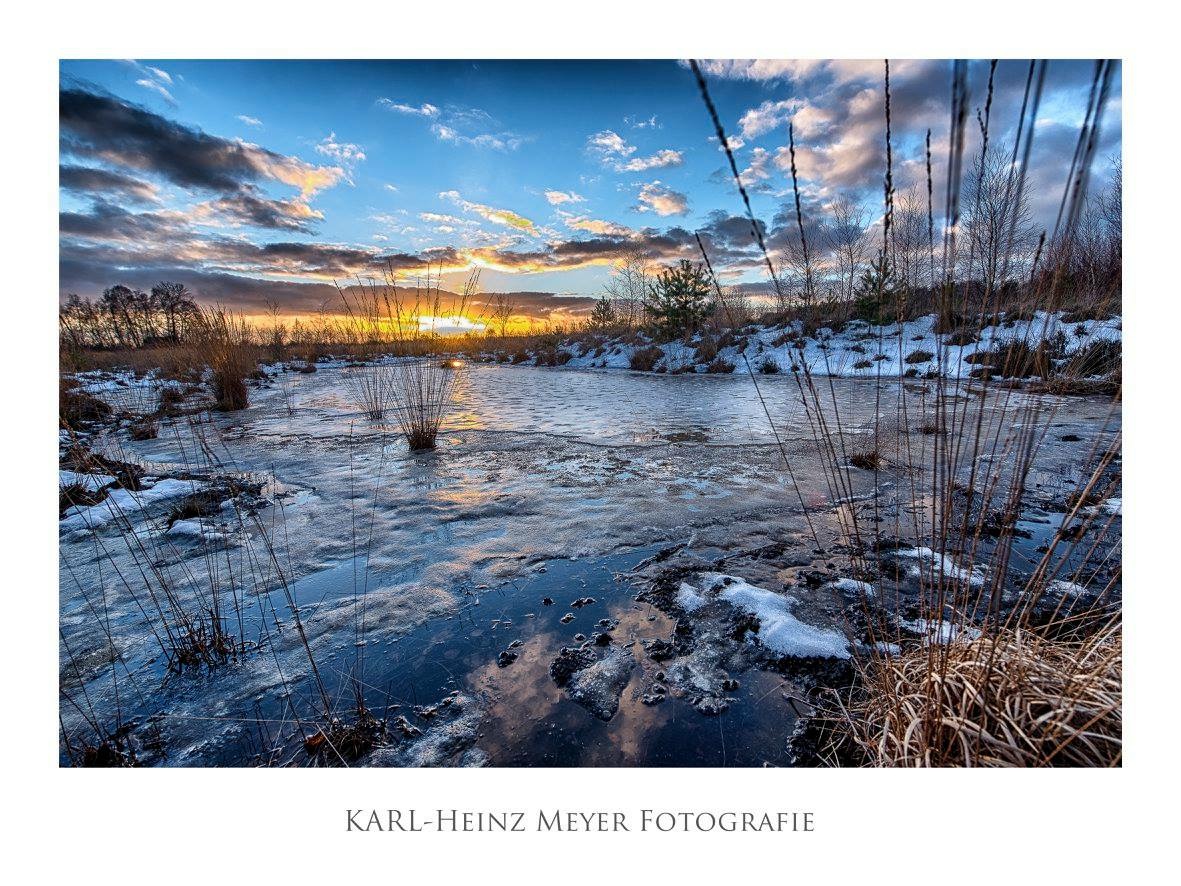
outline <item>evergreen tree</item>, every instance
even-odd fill
[[[601,330],[612,328],[618,324],[618,317],[614,306],[608,297],[603,296],[596,303],[589,317],[589,324],[592,329]]]
[[[678,266],[664,270],[649,287],[644,306],[646,313],[662,326],[671,338],[692,331],[709,313],[712,307],[710,300],[710,283],[703,265],[682,260]]]
[[[898,286],[893,266],[883,250],[871,261],[869,267],[862,275],[857,288],[854,309],[855,318],[876,324],[892,323],[895,319],[892,310],[896,303]]]

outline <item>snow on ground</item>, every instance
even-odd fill
[[[203,485],[195,481],[166,478],[138,491],[132,491],[121,488],[113,489],[102,502],[89,507],[77,506],[69,509],[59,524],[59,530],[64,533],[91,530],[104,526],[119,518],[137,514],[160,502],[181,498],[193,493]]]
[[[975,366],[967,359],[977,352],[990,351],[1010,341],[1026,341],[1032,345],[1061,331],[1065,339],[1068,355],[1096,341],[1122,341],[1122,323],[1120,318],[1066,322],[1062,313],[1037,312],[1032,319],[1014,320],[983,328],[976,342],[964,345],[943,344],[942,365],[933,356],[928,360],[915,359],[921,351],[936,355],[947,336],[934,333],[936,315],[931,314],[899,324],[879,326],[858,320],[848,322],[839,332],[825,327],[805,339],[801,350],[797,336],[802,331],[799,321],[783,326],[759,327],[747,336],[744,351],[737,343],[720,349],[717,356],[734,365],[734,373],[760,372],[763,363],[772,362],[783,372],[806,365],[813,375],[851,377],[899,377],[912,368],[920,374],[934,369],[949,377],[966,378]],[[633,352],[649,343],[632,344],[616,341],[584,350],[582,343],[566,343],[561,347],[573,356],[565,365],[571,368],[628,369]],[[680,341],[655,345],[664,353],[661,364],[669,373],[696,365],[695,348]],[[705,372],[704,364],[698,364],[695,371]]]
[[[850,658],[847,638],[838,631],[820,628],[806,623],[796,618],[792,611],[797,603],[795,599],[750,584],[743,579],[718,573],[703,573],[699,577],[703,584],[699,590],[683,582],[677,594],[678,605],[689,604],[688,611],[702,607],[712,598],[724,600],[734,607],[755,617],[759,622],[757,641],[780,656]]]
[[[945,620],[933,621],[920,618],[915,620],[899,620],[900,626],[914,633],[926,637],[928,641],[942,645],[946,645],[961,636],[971,640],[977,639],[983,634],[980,630],[972,626],[954,624]]]
[[[115,477],[102,474],[85,474],[59,468],[59,487],[80,486],[91,492],[95,492],[116,481]]]
[[[851,595],[863,595],[872,599],[876,594],[876,590],[872,584],[845,577],[843,577],[831,583],[831,585],[834,589]]]
[[[972,587],[983,587],[987,576],[987,569],[975,565],[968,569],[959,566],[949,557],[926,547],[899,549],[892,553],[897,558],[915,561],[915,565],[910,567],[910,575],[916,579],[924,576],[924,566],[928,567],[926,571],[928,578],[933,573],[949,577],[954,581],[965,582]]]
[[[1065,596],[1076,597],[1085,596],[1088,592],[1086,588],[1076,583],[1060,579],[1056,579],[1046,583],[1045,590],[1053,596]]]

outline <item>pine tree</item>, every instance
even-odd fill
[[[891,322],[895,319],[891,314],[890,310],[895,304],[897,296],[897,282],[893,266],[883,250],[871,261],[868,269],[862,274],[856,293],[854,312],[856,318],[875,324],[882,324]]]
[[[655,282],[650,284],[644,305],[645,311],[664,328],[671,338],[692,331],[708,314],[711,309],[709,280],[703,265],[683,260],[676,267],[667,269],[660,273]]]
[[[614,306],[607,297],[603,296],[596,303],[589,317],[589,324],[592,329],[601,330],[612,328],[618,324],[618,317]]]

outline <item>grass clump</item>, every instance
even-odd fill
[[[250,403],[245,379],[257,368],[257,354],[252,342],[252,332],[246,320],[221,307],[202,310],[196,322],[190,348],[195,362],[206,361],[211,371],[211,384],[217,408],[222,411],[236,411],[246,408]]]
[[[921,645],[900,655],[879,657],[864,668],[865,686],[846,707],[841,740],[851,740],[864,763],[871,766],[914,767],[975,766],[1119,766],[1122,756],[1122,635],[1118,621],[1080,639],[1055,637],[1049,631],[1018,627],[979,635],[963,631],[933,655],[940,661],[933,667],[931,650]]]
[[[854,453],[850,457],[849,461],[854,467],[865,470],[877,470],[883,466],[884,461],[880,453],[875,449],[866,451]]]
[[[439,429],[454,397],[461,371],[458,367],[442,368],[421,360],[416,360],[395,365],[391,374],[392,395],[398,424],[412,451],[434,450]]]

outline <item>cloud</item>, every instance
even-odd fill
[[[311,223],[323,219],[323,214],[300,200],[273,200],[248,191],[200,204],[192,212],[195,221],[218,220],[226,222],[234,226],[245,225],[262,228],[313,233]]]
[[[587,144],[587,150],[598,156],[605,161],[613,157],[624,157],[629,156],[637,150],[635,146],[628,144],[626,140],[612,130],[604,130],[588,137]]]
[[[522,138],[511,133],[481,133],[474,135],[465,135],[451,126],[438,123],[431,125],[431,130],[439,140],[459,145],[465,145],[504,151],[516,150],[523,142]]]
[[[751,140],[775,129],[784,128],[800,105],[800,100],[795,99],[775,101],[766,100],[757,107],[747,110],[739,120],[739,127],[742,137],[747,140]]]
[[[526,141],[525,137],[504,129],[492,116],[482,109],[457,105],[447,105],[443,108],[426,102],[416,106],[387,98],[379,98],[376,104],[392,112],[432,120],[430,131],[439,140],[452,144],[503,151],[515,151]]]
[[[683,155],[678,151],[670,149],[663,149],[648,157],[632,157],[638,149],[612,130],[603,130],[588,137],[586,147],[587,151],[605,165],[612,167],[617,171],[643,171],[682,165]]]
[[[771,166],[775,156],[762,147],[754,147],[751,152],[750,164],[739,173],[744,187],[753,190],[770,190],[766,183],[772,176]]]
[[[574,192],[567,192],[556,190],[546,190],[544,194],[548,202],[552,205],[561,205],[567,203],[575,203],[584,201],[583,197]]]
[[[72,165],[61,165],[59,172],[59,185],[61,189],[80,194],[117,196],[134,203],[156,203],[159,199],[156,187],[150,183],[124,174],[104,169]]]
[[[399,190],[399,188],[391,183],[387,183],[383,185],[384,189],[394,193],[397,193]]]
[[[685,215],[688,211],[688,199],[686,195],[662,185],[659,180],[642,186],[638,195],[639,205],[635,207],[637,211],[652,211],[663,217],[675,215]]]
[[[820,60],[730,59],[728,60],[699,60],[698,64],[705,75],[722,79],[764,81],[795,79],[807,76],[822,68],[825,63]],[[682,66],[688,67],[688,61],[681,61]]]
[[[392,112],[403,114],[433,118],[438,116],[440,111],[437,106],[427,103],[415,106],[382,97],[377,100],[378,105]]]
[[[298,188],[305,199],[313,193],[338,183],[346,175],[340,167],[317,166],[240,140],[232,140],[205,133],[109,95],[99,94],[76,88],[66,88],[58,95],[62,153],[155,174],[183,187],[235,193],[246,183],[268,178]]]
[[[613,222],[583,217],[572,217],[566,219],[566,226],[574,230],[579,230],[602,236],[625,237],[633,237],[636,232],[629,227]]]
[[[681,152],[669,149],[664,149],[651,156],[642,158],[634,158],[622,164],[622,171],[645,171],[653,169],[681,166],[683,159]]]
[[[155,92],[163,98],[169,105],[176,106],[176,100],[165,86],[157,81],[151,79],[144,78],[135,81],[136,85]]]
[[[237,115],[236,118],[244,124],[248,126],[257,127],[262,127],[263,123],[261,120],[255,117],[247,115]]]
[[[160,95],[169,105],[175,107],[177,102],[169,90],[173,83],[173,78],[167,71],[153,66],[145,65],[135,60],[129,60],[126,62],[143,76],[135,80],[136,85]]]
[[[448,200],[462,207],[465,211],[476,213],[491,222],[532,233],[535,229],[534,222],[510,210],[497,208],[469,201],[462,198],[458,191],[451,190],[438,193],[439,198]]]
[[[633,129],[654,129],[663,128],[662,124],[659,123],[656,115],[652,115],[651,117],[646,119],[642,118],[625,117],[623,121]]]
[[[441,224],[457,226],[471,226],[479,224],[471,220],[459,218],[453,215],[430,212],[422,212],[418,214],[421,220],[436,224]]]
[[[366,155],[362,146],[356,144],[338,141],[335,132],[331,133],[315,146],[316,152],[334,160],[342,167],[348,171],[347,181],[352,185],[352,172],[356,164],[367,159]]]

